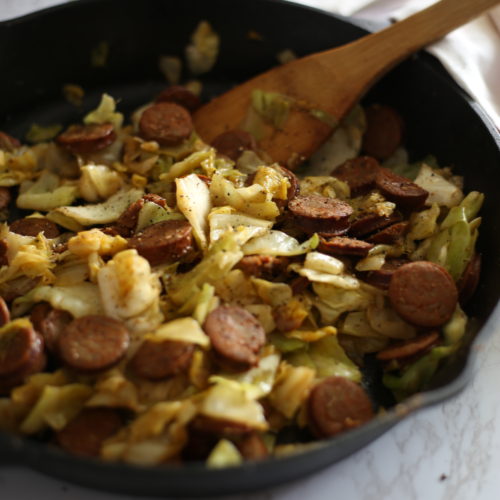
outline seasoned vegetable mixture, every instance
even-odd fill
[[[113,98],[104,94],[99,107],[49,141],[27,146],[0,132],[0,206],[4,222],[0,228],[0,428],[50,442],[73,454],[143,465],[200,460],[215,468],[300,450],[303,442],[331,437],[367,422],[382,409],[363,386],[362,366],[370,359],[380,365],[384,383],[398,401],[423,388],[442,362],[460,347],[468,321],[461,307],[471,296],[479,278],[480,258],[475,251],[483,194],[462,192],[462,179],[429,158],[411,165],[402,146],[402,120],[393,108],[379,105],[355,109],[317,156],[295,173],[265,156],[248,132],[231,130],[207,145],[197,136],[190,116],[201,101],[185,87],[171,86],[149,104],[136,111],[126,126]]]

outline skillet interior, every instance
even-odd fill
[[[120,109],[126,113],[148,100],[166,85],[156,65],[159,54],[182,56],[190,34],[200,19],[208,19],[221,36],[221,53],[215,69],[205,77],[205,98],[276,64],[276,54],[287,47],[302,55],[345,43],[362,35],[363,30],[339,18],[306,7],[270,0],[239,2],[224,0],[171,2],[158,0],[137,1],[129,0],[88,0],[61,6],[0,25],[0,66],[3,77],[0,81],[0,128],[22,138],[31,124],[67,123],[77,121],[82,115],[61,98],[61,86],[66,83],[78,83],[86,89],[85,110],[93,108],[104,90],[121,100]],[[470,330],[471,338],[485,322],[497,303],[500,290],[500,264],[497,257],[500,241],[494,187],[499,182],[500,144],[498,132],[481,117],[465,95],[450,80],[432,58],[423,55],[403,64],[382,81],[366,98],[367,102],[375,101],[394,105],[402,114],[407,124],[407,146],[414,160],[432,152],[443,165],[453,164],[459,174],[466,174],[467,190],[476,189],[486,193],[479,249],[483,254],[484,271],[478,292],[467,312],[476,319]],[[250,464],[231,470],[206,470],[203,466],[136,468],[119,464],[106,464],[71,457],[46,445],[0,434],[0,458],[9,463],[20,462],[52,475],[93,487],[132,494],[202,496],[247,491],[298,478],[340,459],[378,437],[412,409],[443,399],[461,389],[468,379],[466,367],[469,349],[465,348],[434,380],[430,391],[414,397],[401,409],[391,411],[361,428],[314,446],[310,450],[295,456],[262,463]],[[110,54],[106,68],[91,68],[90,51],[102,41],[109,42]],[[247,37],[250,29],[263,35],[260,41]]]

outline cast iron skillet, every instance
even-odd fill
[[[156,94],[166,84],[156,65],[160,54],[180,56],[199,20],[207,18],[222,38],[221,52],[215,69],[204,78],[206,98],[276,64],[276,54],[287,47],[302,55],[345,43],[367,33],[346,20],[313,9],[276,0],[257,0],[242,2],[231,0],[184,0],[177,2],[163,0],[81,0],[0,24],[0,129],[22,138],[31,123],[71,123],[83,115],[61,98],[61,86],[66,83],[78,83],[86,89],[85,111],[95,107],[103,90],[121,100],[120,110],[127,113]],[[221,470],[208,470],[200,464],[144,468],[73,458],[50,445],[0,433],[0,461],[26,465],[48,474],[91,487],[123,493],[143,495],[208,496],[253,490],[295,479],[327,466],[369,443],[417,408],[443,400],[462,389],[470,377],[470,343],[437,374],[426,392],[418,394],[362,427],[333,439],[313,444],[306,451],[293,456]],[[471,341],[494,310],[500,293],[500,264],[497,257],[500,243],[495,189],[500,180],[500,135],[478,108],[451,80],[432,58],[424,54],[404,63],[383,80],[366,98],[366,102],[376,101],[392,105],[401,111],[407,125],[407,146],[413,160],[432,152],[442,165],[454,165],[458,173],[466,175],[467,190],[480,190],[486,194],[479,244],[484,270],[480,287],[467,312],[474,318],[468,334]],[[109,44],[109,63],[101,69],[90,66],[90,52],[103,41]],[[377,394],[377,373],[368,376]],[[247,36],[250,31],[260,33],[262,39]]]

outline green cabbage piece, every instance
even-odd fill
[[[53,139],[59,134],[62,129],[62,125],[58,124],[44,125],[43,126],[35,123],[33,123],[28,131],[25,136],[26,140],[32,143],[36,143],[45,142],[49,141]]]
[[[245,255],[258,254],[280,256],[292,256],[304,254],[311,250],[313,250],[319,245],[319,238],[316,233],[309,239],[302,243],[300,243],[294,238],[283,232],[276,230],[269,230],[265,235],[253,238],[243,246],[243,251]]]
[[[206,464],[208,468],[222,468],[240,465],[243,461],[243,457],[234,444],[230,441],[226,439],[221,439],[213,449],[207,459]]]
[[[276,347],[279,351],[283,353],[287,353],[298,350],[303,349],[307,350],[307,342],[294,338],[289,338],[280,333],[275,332],[269,335],[268,338],[269,342]]]
[[[101,96],[101,100],[97,108],[86,115],[83,120],[85,124],[91,124],[112,123],[115,128],[119,129],[122,125],[124,117],[122,113],[116,112],[116,103],[113,97],[105,93]]]
[[[166,220],[186,220],[183,214],[176,212],[171,212],[168,210],[153,202],[146,201],[140,211],[136,227],[136,233],[141,231],[149,226]]]

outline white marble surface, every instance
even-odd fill
[[[500,392],[497,387],[500,376],[500,310],[498,307],[477,343],[472,381],[463,392],[446,402],[416,412],[377,440],[360,451],[338,463],[305,479],[274,489],[251,495],[233,496],[229,500],[321,500],[333,498],[347,500],[498,500],[500,495]],[[17,500],[48,499],[55,500],[131,500],[131,497],[96,492],[44,476],[21,467],[2,467],[0,471],[0,500]],[[56,0],[0,0],[0,20],[60,2]]]

